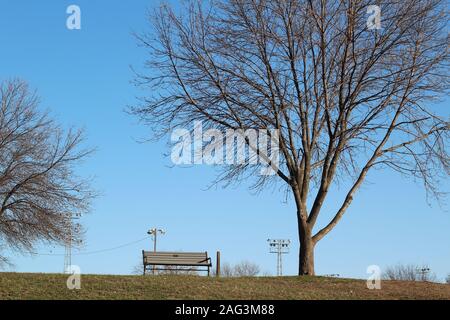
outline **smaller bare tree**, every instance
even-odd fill
[[[412,281],[416,281],[417,279],[416,266],[412,265],[398,265],[394,266],[391,266],[387,268],[384,272],[383,277],[387,280],[391,280]]]
[[[233,277],[234,275],[234,270],[232,265],[228,263],[224,263],[223,265],[222,263],[220,274],[221,277]],[[212,272],[213,276],[216,276],[217,274],[215,268]]]
[[[8,248],[31,252],[35,244],[42,241],[63,244],[69,237],[76,241],[82,234],[81,229],[74,229],[72,223],[72,216],[84,213],[89,210],[90,201],[95,195],[91,190],[88,182],[76,176],[74,169],[76,164],[90,154],[91,150],[80,149],[83,139],[83,132],[72,130],[66,133],[45,113],[39,110],[39,100],[36,94],[30,90],[25,82],[17,80],[0,82],[0,248]]]
[[[260,268],[257,264],[247,261],[243,261],[234,266],[234,273],[236,277],[252,277],[257,276],[260,272]]]
[[[0,270],[3,269],[5,269],[9,267],[13,267],[12,263],[7,259],[8,258],[0,255]]]
[[[224,263],[221,267],[221,271],[220,276],[223,277],[254,277],[260,275],[260,267],[256,264],[249,261],[242,261],[236,265],[232,265],[228,263]],[[216,271],[213,269],[212,275],[216,275]]]
[[[131,275],[143,275],[143,265],[141,261],[140,263],[138,263],[132,267],[131,271]]]
[[[406,265],[399,264],[395,266],[391,266],[386,269],[383,275],[384,279],[388,280],[409,281],[415,281],[434,282],[436,281],[436,277],[434,273],[433,274],[427,266],[421,266],[412,264]]]

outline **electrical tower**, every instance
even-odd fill
[[[65,243],[64,267],[64,273],[68,274],[72,265],[72,245],[81,245],[81,240],[77,240],[76,236],[80,231],[81,227],[80,223],[74,223],[81,218],[81,214],[78,213],[74,215],[70,214],[67,215],[68,233],[66,234]]]
[[[268,239],[270,249],[270,253],[274,253],[277,254],[277,276],[282,276],[282,255],[284,254],[288,254],[289,252],[289,246],[291,242],[290,240],[270,239]]]
[[[420,281],[426,281],[428,279],[428,275],[431,271],[431,269],[427,266],[423,266],[425,267],[419,268],[418,267],[417,272],[420,276]]]

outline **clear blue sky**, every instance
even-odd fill
[[[268,253],[267,238],[288,238],[293,240],[292,252],[284,258],[285,274],[296,274],[298,244],[294,203],[283,203],[283,195],[278,191],[270,190],[255,196],[243,185],[235,188],[206,190],[215,174],[211,167],[170,168],[170,159],[164,157],[167,142],[139,144],[135,141],[146,136],[146,129],[138,125],[136,120],[123,112],[126,106],[135,102],[137,91],[130,83],[133,77],[130,66],[140,67],[146,57],[145,51],[137,46],[130,32],[148,29],[145,17],[146,8],[157,5],[157,1],[85,0],[10,1],[0,0],[0,78],[18,77],[28,80],[42,97],[42,107],[51,109],[53,115],[66,126],[74,125],[86,128],[89,146],[98,146],[98,150],[80,169],[80,175],[95,176],[95,186],[103,195],[94,201],[93,211],[82,219],[87,229],[84,253],[115,247],[143,238],[151,226],[165,227],[167,234],[161,238],[158,248],[162,250],[207,251],[213,254],[220,249],[223,261],[233,263],[246,259],[258,263],[263,271],[275,273],[276,257]],[[316,247],[316,270],[318,274],[338,273],[343,276],[365,278],[366,267],[373,264],[384,266],[400,263],[429,264],[441,279],[450,271],[450,214],[447,207],[428,206],[421,186],[390,172],[373,172],[340,225]],[[74,256],[73,263],[80,266],[83,273],[128,274],[141,260],[141,250],[151,248],[149,240],[116,250],[92,255]],[[24,256],[10,251],[17,272],[62,272],[63,256]],[[71,4],[80,5],[82,13],[82,30],[66,30],[66,7]],[[64,248],[41,246],[36,251],[45,254],[64,253]],[[342,195],[337,189],[328,200],[330,209]],[[329,217],[325,208],[320,225]]]

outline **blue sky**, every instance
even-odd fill
[[[248,259],[258,264],[264,272],[276,273],[276,257],[268,253],[267,238],[285,238],[293,240],[292,252],[284,257],[284,274],[296,274],[298,245],[294,203],[283,203],[283,193],[271,189],[257,195],[252,194],[245,185],[228,189],[216,188],[206,190],[215,175],[211,167],[171,168],[165,141],[141,144],[135,141],[147,136],[147,129],[139,125],[135,119],[124,113],[126,106],[135,103],[135,96],[141,94],[130,83],[133,77],[130,65],[140,68],[147,53],[137,46],[131,32],[147,30],[146,9],[157,5],[156,1],[82,0],[12,1],[0,0],[0,38],[2,42],[0,53],[0,78],[20,77],[27,80],[41,95],[43,108],[48,108],[64,126],[85,127],[89,146],[96,146],[98,151],[80,167],[80,175],[96,177],[94,185],[102,194],[93,204],[92,212],[82,219],[87,231],[82,255],[74,255],[73,263],[79,265],[83,273],[116,274],[129,274],[141,260],[141,249],[150,249],[151,239],[116,250],[89,255],[83,253],[117,247],[145,237],[148,229],[156,225],[167,230],[167,234],[160,238],[158,250],[208,251],[213,256],[218,249],[222,252],[222,261],[233,263]],[[349,277],[366,278],[366,267],[375,264],[383,267],[399,263],[428,264],[441,280],[450,272],[450,214],[447,207],[428,206],[421,185],[402,178],[391,172],[374,171],[339,226],[316,247],[316,270],[318,274],[338,274]],[[63,256],[54,255],[65,252],[61,247],[38,246],[37,251],[43,255],[22,255],[16,252],[9,252],[17,272],[62,272]],[[79,5],[82,13],[82,29],[69,31],[66,27],[66,8],[71,4]],[[340,190],[334,190],[318,224],[323,225],[330,216],[332,204],[343,199]],[[440,108],[449,108],[445,103]]]

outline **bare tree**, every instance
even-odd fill
[[[414,265],[398,265],[396,266],[392,266],[387,268],[383,274],[383,278],[387,280],[393,280],[412,281],[416,281],[417,279],[417,275],[416,266]]]
[[[137,264],[132,267],[131,271],[131,275],[138,275],[142,276],[143,274],[143,266],[142,262],[141,262]]]
[[[414,264],[404,265],[400,264],[398,265],[389,267],[385,270],[383,274],[383,278],[387,280],[413,281],[417,281],[434,282],[436,281],[436,275],[426,266],[412,265]]]
[[[46,114],[38,111],[39,100],[35,93],[30,91],[25,81],[13,80],[0,83],[1,104],[0,109],[0,245],[19,250],[31,251],[37,242],[46,242],[63,243],[70,237],[76,239],[82,234],[72,228],[71,215],[85,213],[89,208],[89,203],[94,194],[89,187],[88,182],[77,177],[74,172],[74,166],[89,154],[90,150],[79,150],[82,139],[82,131],[69,131],[66,135]]]
[[[450,285],[450,274],[449,274],[446,279],[446,283]]]
[[[228,263],[224,263],[221,267],[220,276],[223,277],[233,277],[234,275],[234,270],[233,266]],[[216,275],[216,270],[213,270],[213,275]]]
[[[257,276],[260,272],[260,268],[257,264],[247,261],[243,261],[234,266],[234,275],[238,277],[253,277]]]
[[[221,271],[220,276],[223,277],[254,277],[260,275],[260,267],[256,264],[249,261],[243,261],[235,265],[232,265],[228,263],[224,263],[221,267]],[[217,271],[213,270],[211,275],[215,276]],[[269,275],[268,273],[265,273],[265,277]]]
[[[190,128],[194,120],[202,121],[205,127],[221,130],[272,129],[279,130],[280,165],[276,169],[276,177],[258,175],[260,164],[225,166],[217,181],[238,182],[253,176],[254,187],[261,188],[273,183],[282,183],[295,202],[300,244],[299,275],[314,275],[314,248],[341,220],[369,173],[375,169],[388,168],[410,177],[420,179],[431,196],[440,197],[439,181],[449,175],[449,158],[445,143],[449,136],[449,121],[430,107],[430,103],[448,92],[448,45],[446,1],[440,0],[377,1],[382,14],[382,29],[368,30],[368,7],[374,3],[370,0],[218,0],[213,2],[191,1],[180,14],[164,4],[150,16],[155,31],[137,36],[141,44],[149,50],[151,56],[145,64],[149,71],[138,74],[137,83],[152,92],[130,110],[154,130],[156,139],[176,128]],[[343,201],[337,205],[330,221],[320,226],[316,223],[332,186],[339,184],[344,193]]]
[[[13,267],[12,263],[7,259],[8,258],[0,255],[0,270]]]

